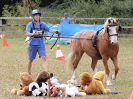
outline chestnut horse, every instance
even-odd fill
[[[75,69],[76,69],[79,62],[83,54],[85,53],[89,56],[90,56],[92,60],[91,65],[92,70],[95,71],[95,69],[98,59],[96,54],[98,53],[96,52],[98,51],[100,55],[104,65],[106,76],[106,84],[108,85],[112,85],[111,81],[110,80],[110,76],[109,78],[110,71],[108,67],[108,61],[110,57],[114,65],[115,69],[115,74],[112,75],[112,79],[116,79],[117,74],[119,69],[118,64],[118,59],[117,57],[119,49],[118,40],[118,31],[120,27],[119,24],[119,20],[116,18],[109,18],[105,21],[103,29],[100,30],[98,35],[97,36],[96,41],[97,51],[96,49],[94,46],[93,48],[92,39],[91,41],[92,37],[97,33],[95,31],[89,30],[83,30],[77,33],[72,37],[77,38],[85,38],[83,39],[73,39],[72,44],[72,51],[70,55],[69,56],[69,61],[71,66],[73,70],[73,74],[71,79],[75,79]],[[89,39],[91,40],[88,40]]]

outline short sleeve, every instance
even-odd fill
[[[45,31],[49,31],[50,30],[46,23],[42,22],[42,26]]]
[[[32,29],[31,24],[31,22],[29,22],[26,26],[25,32],[26,31],[27,32],[31,32],[31,27]]]

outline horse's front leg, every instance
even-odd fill
[[[74,70],[71,78],[73,80],[75,80],[76,76],[75,77],[76,73],[76,70]]]
[[[115,69],[115,74],[112,75],[112,79],[115,80],[118,72],[119,70],[118,64],[118,60],[117,56],[112,58],[111,59],[114,65]]]
[[[106,57],[103,57],[103,62],[105,70],[106,76],[106,85],[108,86],[112,85],[109,75],[110,73],[110,71],[108,67],[108,59],[110,58]]]

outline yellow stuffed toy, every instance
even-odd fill
[[[89,72],[85,72],[81,73],[79,77],[80,81],[80,91],[86,92],[88,94],[105,94],[110,93],[110,89],[106,89],[103,84],[103,80],[105,75],[105,72],[103,71],[99,71],[101,72],[98,72],[94,75],[92,76]]]

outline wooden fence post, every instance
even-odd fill
[[[0,34],[2,34],[2,19],[0,19]]]

